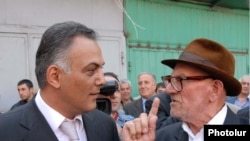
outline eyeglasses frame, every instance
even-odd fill
[[[173,88],[178,92],[182,91],[183,87],[183,85],[182,81],[185,80],[199,80],[210,79],[208,78],[215,79],[211,76],[177,76],[165,75],[167,76],[162,76],[161,78],[163,82],[166,86],[170,83]],[[180,81],[180,89],[177,89],[176,85],[174,85],[172,81],[174,80],[172,79],[176,79],[179,83]],[[167,82],[167,83],[166,85],[166,80]]]

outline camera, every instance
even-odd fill
[[[111,81],[106,81],[106,84],[101,87],[100,92],[101,95],[109,96],[114,94],[114,92],[118,90],[118,82],[113,80],[109,80]]]
[[[114,94],[115,92],[116,90],[117,92],[119,85],[118,87],[118,82],[113,80],[109,80],[111,81],[106,81],[106,84],[102,86],[100,90],[100,94],[106,96],[110,96]],[[97,98],[97,107],[96,107],[97,109],[102,111],[110,115],[111,113],[112,108],[110,100],[107,98]]]

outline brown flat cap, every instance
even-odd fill
[[[189,43],[180,55],[178,59],[170,59],[162,60],[161,63],[166,65],[172,68],[174,68],[177,63],[180,62],[189,64],[202,70],[206,72],[211,76],[217,79],[222,81],[227,92],[228,97],[229,96],[237,96],[241,91],[241,86],[240,82],[236,79],[234,78],[235,66],[235,60],[233,54],[222,45],[214,41],[208,39],[203,38],[197,39],[196,39]]]

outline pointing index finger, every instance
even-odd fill
[[[157,116],[157,114],[160,102],[159,98],[155,97],[157,98],[154,98],[154,100],[152,104],[152,107],[151,108],[148,116],[149,118],[153,116]]]

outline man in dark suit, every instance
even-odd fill
[[[39,110],[34,100],[33,100],[22,107],[18,110],[14,110],[8,113],[1,114],[0,125],[1,123],[0,130],[0,135],[1,141],[57,141],[59,140],[55,134],[53,130],[46,119]],[[92,141],[103,140],[107,141],[111,140],[118,141],[117,134],[116,125],[110,117],[105,113],[98,110],[95,110],[82,115],[81,117],[84,122],[84,126],[86,131],[86,134],[88,141]]]
[[[156,133],[156,137],[155,141],[180,141],[197,140],[204,141],[204,125],[215,124],[219,125],[228,124],[239,124],[241,123],[235,112],[234,114],[225,103],[226,96],[235,96],[239,94],[241,90],[241,85],[238,80],[234,78],[235,64],[235,60],[233,54],[220,44],[211,40],[203,38],[196,39],[189,43],[180,55],[178,59],[171,59],[163,60],[162,63],[172,68],[173,70],[171,74],[172,75],[161,77],[166,86],[166,91],[171,97],[171,102],[170,104],[171,108],[170,112],[173,117],[181,120],[181,122],[177,122],[159,129]]]
[[[128,114],[131,115],[135,117],[139,117],[140,114],[144,112],[143,107],[143,100],[144,99],[141,98],[137,99],[129,103],[124,105],[123,108],[123,109],[127,115]]]
[[[11,110],[15,109],[16,108],[25,104],[31,100],[32,100],[33,96],[34,96],[34,92],[33,85],[32,81],[28,79],[24,79],[20,80],[17,84],[17,88],[19,96],[21,100],[14,104],[10,109]]]
[[[0,139],[3,141],[44,141],[71,140],[71,136],[68,132],[64,130],[64,123],[73,123],[67,128],[71,128],[74,134],[74,139],[81,141],[85,140],[92,141],[102,140],[103,141],[119,141],[116,125],[113,119],[108,115],[96,109],[96,100],[101,86],[105,84],[105,81],[102,70],[104,63],[100,47],[97,43],[95,31],[79,23],[73,22],[64,22],[62,23],[58,23],[47,29],[43,35],[38,49],[36,55],[36,66],[35,71],[37,78],[39,89],[35,97],[32,101],[21,107],[1,115],[0,120]]]
[[[138,75],[138,89],[140,96],[140,98],[129,103],[124,105],[123,108],[126,114],[131,115],[135,117],[139,117],[140,114],[146,112],[145,103],[147,99],[155,94],[156,84],[157,86],[156,79],[156,78],[154,74],[147,72],[143,72]]]

